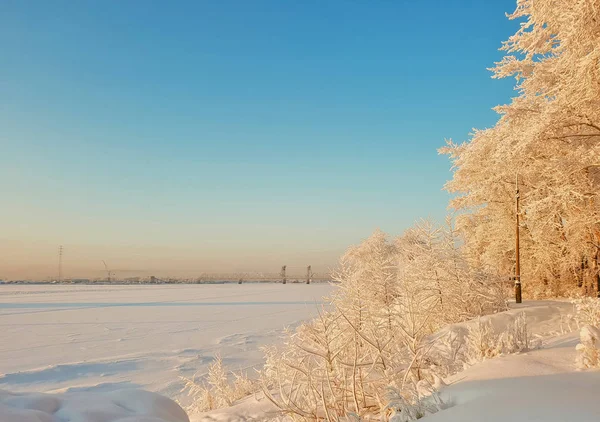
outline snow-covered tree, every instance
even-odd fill
[[[454,165],[454,177],[446,186],[447,191],[458,194],[450,203],[455,209],[466,211],[457,221],[458,227],[465,237],[470,254],[480,260],[482,264],[508,276],[512,271],[514,260],[515,176],[519,174],[522,206],[521,237],[524,289],[531,294],[564,294],[579,289],[588,294],[596,292],[600,241],[600,203],[598,196],[600,185],[600,0],[557,1],[553,0],[518,0],[515,12],[508,18],[523,20],[520,29],[502,45],[507,56],[492,69],[496,78],[515,76],[519,95],[509,104],[495,108],[501,116],[494,128],[475,131],[469,143],[458,145],[450,142],[440,151],[449,155]]]

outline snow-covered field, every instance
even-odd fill
[[[314,315],[325,296],[334,288],[327,285],[292,285],[249,284],[244,285],[175,286],[3,286],[0,291],[0,416],[13,415],[5,422],[49,420],[90,421],[97,410],[110,411],[114,418],[108,420],[185,422],[185,417],[173,403],[151,393],[115,391],[125,388],[141,388],[186,403],[181,378],[204,373],[216,354],[220,354],[229,369],[260,367],[263,357],[260,346],[278,341],[284,327],[296,324]],[[501,329],[521,311],[526,311],[529,331],[540,347],[525,353],[503,356],[481,362],[447,379],[440,396],[444,403],[443,410],[423,419],[434,421],[591,421],[600,420],[600,408],[596,404],[596,388],[600,383],[600,372],[592,370],[579,372],[574,367],[579,330],[566,322],[574,309],[568,301],[527,302],[516,309],[490,316],[493,325]],[[193,421],[225,421],[268,420],[277,416],[268,400],[249,397],[228,408],[190,416]],[[467,329],[473,322],[452,325],[441,331]],[[63,419],[35,419],[44,412],[54,413]],[[49,395],[18,395],[23,392],[53,393]],[[35,409],[18,415],[22,408]]]
[[[314,315],[324,296],[332,291],[332,286],[321,284],[242,284],[218,285],[67,286],[0,286],[0,389],[12,392],[109,392],[124,388],[142,388],[185,403],[186,397],[181,391],[184,384],[179,377],[190,377],[204,372],[217,353],[230,369],[251,368],[262,363],[261,346],[278,341],[284,327],[293,325]]]

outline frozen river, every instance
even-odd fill
[[[126,387],[140,387],[177,399],[181,398],[182,376],[189,377],[204,372],[216,354],[220,354],[225,364],[232,369],[251,368],[262,363],[261,346],[277,341],[285,326],[293,325],[314,315],[323,302],[322,297],[331,293],[333,287],[321,284],[225,284],[221,285],[149,285],[127,286],[14,285],[0,286],[0,389],[15,391],[104,391]]]

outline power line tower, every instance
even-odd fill
[[[111,280],[111,273],[105,261],[103,259],[102,261],[103,263],[106,271],[107,273],[107,280],[110,284]]]
[[[281,270],[280,275],[282,279],[282,283],[285,284],[286,284],[286,265],[283,265],[281,268]]]
[[[63,247],[61,244],[58,249],[58,282],[61,282],[62,278],[62,263],[63,251]]]
[[[306,284],[310,284],[312,277],[312,271],[311,266],[310,264],[307,268],[306,283]]]

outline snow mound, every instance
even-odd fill
[[[600,408],[597,404],[597,388],[600,383],[600,371],[577,372],[575,367],[576,345],[578,341],[578,332],[573,332],[547,340],[542,348],[528,352],[487,360],[458,373],[446,380],[449,385],[441,389],[440,396],[447,408],[420,420],[424,422],[460,422],[469,421],[504,422],[590,422],[600,420]]]
[[[104,393],[80,392],[57,394],[23,393],[12,393],[5,390],[0,390],[0,422],[189,422],[188,416],[175,402],[158,394],[140,390],[123,390]]]

